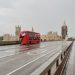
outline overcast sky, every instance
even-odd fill
[[[55,32],[57,31],[59,35],[61,32],[61,27],[63,24],[64,20],[66,20],[66,24],[67,24],[69,31],[68,29],[69,33],[68,31],[69,36],[75,36],[75,0],[0,0],[0,35],[2,35],[6,33],[14,34],[15,32],[15,26],[19,24],[20,26],[21,24],[22,30],[31,30],[31,29],[33,25],[34,30],[41,33],[41,34],[45,34],[49,31],[53,31]]]

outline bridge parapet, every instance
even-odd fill
[[[69,58],[71,49],[73,44],[73,42],[72,42],[68,45],[69,46],[65,48],[65,49],[58,53],[53,56],[52,55],[52,59],[51,57],[47,62],[42,65],[30,75],[62,75],[63,72]]]

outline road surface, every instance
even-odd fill
[[[10,46],[4,46],[0,47],[0,52],[1,52],[0,54],[3,53],[5,54],[0,57],[0,75],[29,75],[31,74],[43,64],[51,58],[56,54],[61,53],[64,48],[65,50],[66,46],[67,48],[70,42],[64,42],[66,41],[62,42],[56,41],[58,42],[46,42],[39,44],[41,45],[36,44],[38,45],[24,46],[17,45],[15,46],[16,45]]]

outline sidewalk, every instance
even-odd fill
[[[75,75],[75,42],[74,42],[71,52],[69,60],[67,69],[66,74],[67,75]]]

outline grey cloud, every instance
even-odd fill
[[[0,8],[12,8],[13,6],[13,2],[16,0],[0,0]]]
[[[74,27],[75,27],[74,25],[75,23],[74,21],[75,17],[74,19],[75,14],[74,16],[75,12],[75,0],[0,0],[0,9],[1,9],[5,8],[3,12],[4,13],[0,15],[0,21],[2,22],[0,22],[1,32],[6,32],[5,29],[8,29],[6,28],[10,27],[9,31],[7,31],[7,33],[10,33],[10,31],[13,35],[15,31],[15,29],[14,29],[16,24],[20,24],[22,27],[23,28],[31,28],[33,26],[35,30],[36,31],[37,31],[43,34],[44,33],[46,33],[51,30],[53,31],[57,31],[59,34],[61,30],[60,30],[63,23],[64,19],[66,20],[70,30],[69,31],[70,34],[68,35],[73,35],[75,34]],[[1,13],[3,11],[1,10],[0,10]],[[4,24],[5,26],[3,29]],[[1,34],[3,33],[0,33],[0,35]]]

